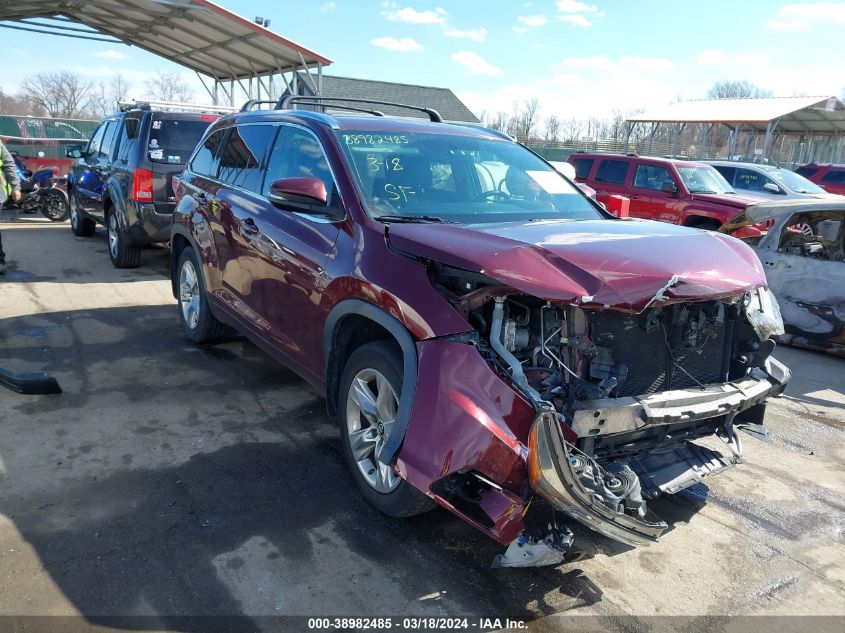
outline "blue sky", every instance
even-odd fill
[[[565,117],[605,116],[612,111],[659,106],[676,100],[703,97],[709,86],[721,79],[744,79],[773,90],[778,97],[799,94],[841,96],[845,87],[845,52],[840,44],[845,27],[845,2],[781,2],[777,0],[697,0],[693,2],[658,0],[595,0],[539,0],[530,2],[485,0],[384,2],[359,0],[308,3],[247,0],[219,0],[226,7],[248,18],[258,15],[271,19],[271,29],[334,60],[326,73],[449,87],[475,111],[511,111],[513,102],[538,97],[544,114]],[[133,85],[131,96],[143,97],[143,81],[157,70],[170,71],[182,68],[136,48],[3,30],[5,91],[12,93],[27,74],[60,68],[79,73],[96,82],[120,71]],[[207,97],[191,72],[185,72],[199,100]]]

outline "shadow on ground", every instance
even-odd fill
[[[54,582],[88,620],[115,626],[110,616],[159,615],[153,620],[127,618],[124,627],[208,631],[207,620],[194,624],[180,616],[247,616],[278,614],[402,615],[406,614],[499,616],[529,620],[566,610],[602,602],[602,588],[573,562],[556,568],[492,570],[489,563],[503,548],[441,509],[406,521],[386,518],[364,502],[346,471],[334,426],[307,385],[245,341],[237,338],[214,348],[198,348],[183,341],[173,305],[43,314],[0,321],[0,365],[41,366],[55,372],[67,393],[44,398],[17,396],[0,404],[7,421],[0,429],[0,447],[16,480],[0,484],[0,507],[35,550]],[[74,450],[73,459],[56,460],[44,438],[60,431],[72,439],[75,424],[87,434],[109,439],[110,452],[122,451],[124,460],[97,456],[97,446]],[[187,457],[150,467],[136,440],[160,433]],[[581,556],[614,555],[628,549],[576,527]],[[275,399],[281,389],[298,392],[305,403],[289,409]],[[168,420],[149,420],[151,402],[167,402]],[[670,520],[687,521],[697,506],[675,506]],[[216,410],[217,418],[196,416],[200,407]],[[261,628],[257,621],[246,620],[237,629]],[[37,464],[31,479],[20,476],[29,464]],[[111,415],[116,397],[120,415]],[[260,403],[248,409],[242,401]]]

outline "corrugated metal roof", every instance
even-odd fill
[[[323,75],[321,96],[328,97],[388,101],[436,109],[446,121],[460,121],[477,123],[478,119],[450,89],[399,83]],[[406,116],[422,118],[429,118],[425,114],[404,109],[378,105],[373,108],[393,116]],[[314,91],[310,81],[300,72],[298,84],[300,94],[313,95]],[[317,82],[313,76],[312,81]]]
[[[721,123],[734,127],[740,124],[764,132],[769,122],[778,121],[778,133],[801,132],[828,133],[845,132],[845,103],[834,97],[811,96],[803,97],[689,100],[627,118],[631,122],[701,123]]]
[[[68,31],[67,27],[19,21],[34,18],[64,18],[154,53],[201,73],[222,80],[238,79],[293,70],[303,65],[330,64],[331,60],[207,0],[17,0],[0,3],[0,20],[18,22],[17,28],[32,30],[36,26],[54,29],[54,34]]]

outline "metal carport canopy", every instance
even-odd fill
[[[79,33],[98,34],[68,26],[68,21],[83,24],[99,33],[154,53],[221,82],[294,71],[306,67],[318,67],[331,64],[331,60],[207,0],[16,0],[0,2],[0,20],[17,22],[8,28],[80,37]],[[34,18],[53,20],[48,24],[33,22]]]
[[[632,116],[627,119],[629,123],[719,123],[735,129],[741,126],[765,133],[772,122],[776,122],[779,133],[803,134],[808,133],[833,135],[845,131],[845,103],[835,97],[810,96],[800,97],[689,100],[639,115]]]

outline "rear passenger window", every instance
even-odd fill
[[[822,177],[821,181],[828,183],[845,183],[845,170],[838,170],[836,171],[830,171]]]
[[[227,129],[222,129],[214,132],[207,137],[197,151],[190,166],[191,171],[199,175],[216,178],[219,164],[219,151],[223,141]]]
[[[599,166],[596,177],[596,181],[618,184],[624,184],[626,179],[629,165],[628,161],[610,160],[603,160]]]
[[[673,182],[672,178],[669,172],[666,168],[654,165],[640,164],[636,169],[633,186],[639,188],[661,191],[663,183],[667,181]]]
[[[588,158],[577,158],[571,161],[575,169],[577,178],[586,179],[589,174],[594,162],[594,159]]]
[[[225,147],[220,157],[219,180],[250,191],[259,192],[261,187],[261,170],[267,150],[273,139],[274,127],[270,125],[247,125],[237,127],[232,130]]]

